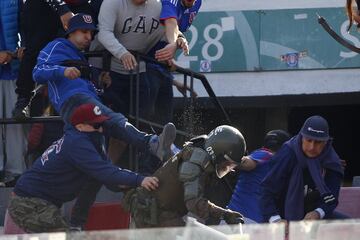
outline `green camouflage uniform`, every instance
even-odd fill
[[[199,147],[194,147],[192,142],[188,142],[182,151],[170,159],[159,169],[154,174],[159,180],[159,188],[150,192],[143,188],[139,187],[128,192],[123,199],[123,205],[125,209],[131,212],[132,220],[137,228],[154,227],[162,227],[181,226],[185,225],[183,218],[189,211],[205,220],[212,218],[221,219],[227,210],[221,208],[213,204],[203,197],[204,189],[211,173],[215,171],[214,167],[210,162],[210,156],[206,151]]]
[[[64,219],[62,218],[60,209],[53,204],[47,201],[37,198],[14,196],[12,196],[9,203],[8,210],[10,215],[15,223],[26,232],[29,233],[54,232],[65,231],[68,229],[68,225]]]

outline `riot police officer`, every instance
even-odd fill
[[[159,187],[155,190],[150,192],[145,189],[140,187],[127,193],[123,200],[124,207],[131,212],[133,222],[137,228],[152,227],[161,227],[182,226],[186,224],[183,218],[189,211],[205,221],[218,222],[223,219],[229,224],[235,224],[242,223],[243,219],[241,214],[237,212],[222,208],[212,203],[204,197],[204,190],[209,179],[214,176],[221,178],[240,164],[245,151],[246,145],[244,138],[238,129],[230,126],[223,125],[217,127],[207,135],[202,135],[192,139],[184,144],[184,148],[177,154],[166,162],[153,175],[159,179]]]

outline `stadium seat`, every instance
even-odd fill
[[[88,220],[85,226],[85,230],[100,230],[121,229],[125,229],[129,228],[130,214],[124,211],[120,203],[116,202],[110,203],[95,203],[90,210]]]
[[[6,210],[4,222],[4,234],[25,234],[26,232],[22,229],[15,223],[14,222],[12,218],[8,212],[8,210]]]
[[[360,187],[341,187],[339,197],[339,203],[336,209],[336,211],[343,213],[353,218],[360,218]]]

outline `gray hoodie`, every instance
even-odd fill
[[[121,56],[129,51],[134,51],[145,54],[161,39],[164,37],[164,26],[161,25],[159,20],[161,9],[161,0],[147,0],[143,5],[134,5],[132,0],[104,0],[101,7],[98,19],[99,21],[99,31],[89,50],[99,50],[103,47],[112,53],[111,70],[123,74],[129,74],[128,70],[125,70],[120,60]],[[145,64],[141,62],[140,67],[141,72],[145,72]],[[91,60],[91,63],[96,66],[99,66],[99,62]]]

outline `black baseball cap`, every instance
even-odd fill
[[[282,145],[291,138],[290,134],[286,131],[281,129],[275,129],[277,130],[272,130],[267,133],[264,139],[264,143],[263,146],[273,151],[275,151],[279,150]]]
[[[325,141],[329,140],[330,136],[329,135],[329,129],[328,122],[323,117],[316,115],[308,118],[304,123],[300,132],[301,135],[306,138],[319,141]]]

